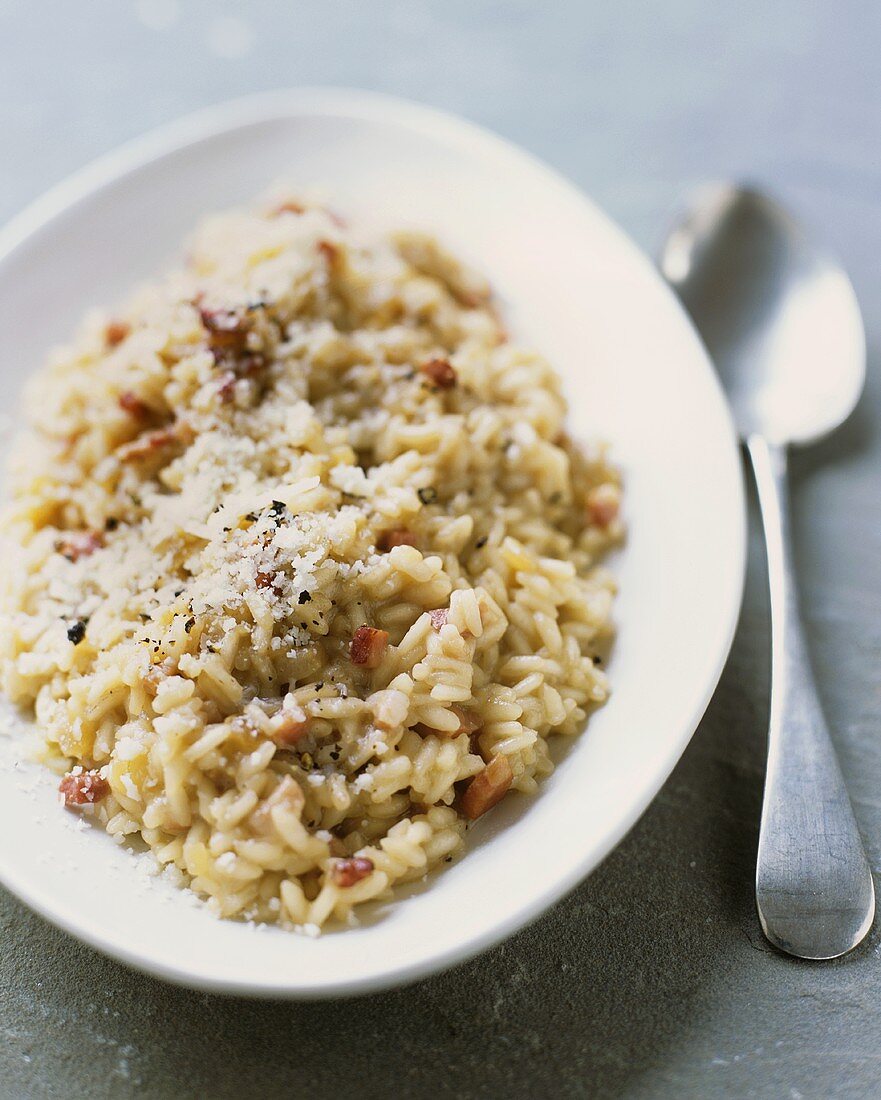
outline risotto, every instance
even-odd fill
[[[542,357],[509,343],[485,282],[426,236],[406,231],[382,240],[359,236],[320,204],[277,199],[206,220],[190,243],[182,270],[141,291],[117,314],[89,317],[72,345],[54,354],[29,388],[29,429],[13,449],[10,501],[5,509],[0,674],[6,695],[34,710],[47,761],[63,773],[58,803],[99,823],[118,840],[136,839],[219,914],[314,931],[328,921],[354,920],[353,908],[454,858],[468,825],[513,790],[529,794],[552,768],[547,738],[575,734],[609,691],[601,657],[609,642],[613,581],[598,559],[620,534],[618,477],[599,447],[586,452],[567,438],[558,379]]]

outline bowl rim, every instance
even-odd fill
[[[731,549],[736,580],[728,596],[723,628],[716,642],[718,655],[678,737],[672,738],[662,763],[613,827],[583,853],[567,874],[491,929],[455,946],[409,963],[392,965],[381,974],[295,987],[214,978],[159,961],[135,947],[109,942],[24,879],[5,867],[0,853],[0,883],[26,905],[79,940],[137,970],[187,988],[228,995],[309,1000],[366,994],[410,983],[470,959],[529,924],[583,881],[625,837],[663,786],[688,745],[714,693],[728,657],[739,618],[745,581],[747,540],[746,503],[738,439],[723,390],[702,341],[686,311],[646,254],[579,187],[523,148],[477,124],[443,110],[389,94],[346,87],[316,85],[254,93],[202,108],[134,137],[66,177],[31,202],[0,229],[0,264],[5,263],[17,250],[60,215],[159,158],[239,128],[307,113],[403,124],[456,145],[496,157],[515,157],[547,182],[588,207],[630,251],[630,262],[641,265],[666,292],[669,307],[691,335],[716,393],[728,449],[737,466],[737,538]]]

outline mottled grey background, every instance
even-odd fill
[[[806,616],[820,685],[874,867],[881,865],[881,687],[881,469],[879,360],[881,217],[881,10],[875,0],[629,3],[345,0],[227,3],[186,0],[0,0],[0,218],[10,215],[47,186],[121,141],[186,111],[248,91],[305,83],[336,83],[391,91],[458,111],[518,141],[575,179],[647,249],[654,251],[673,207],[705,178],[745,175],[772,185],[823,233],[847,262],[864,309],[870,349],[869,391],[846,430],[796,462],[794,506]],[[761,940],[751,890],[767,705],[767,616],[760,545],[754,535],[742,623],[719,692],[684,759],[638,827],[590,880],[537,924],[474,962],[414,987],[351,1002],[305,1005],[235,1001],[182,991],[130,972],[68,939],[0,892],[0,1094],[4,1097],[499,1096],[852,1097],[881,1095],[881,976],[877,935],[854,957],[832,964],[800,964],[773,953]]]

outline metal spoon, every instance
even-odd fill
[[[857,303],[848,278],[836,263],[816,249],[793,219],[767,196],[750,189],[721,186],[705,192],[666,240],[661,266],[695,322],[720,373],[755,474],[767,548],[772,620],[772,680],[768,760],[756,873],[757,910],[767,939],[787,953],[812,960],[841,956],[861,942],[873,922],[875,903],[871,872],[815,688],[797,602],[795,573],[791,553],[787,482],[787,446],[814,442],[837,427],[850,414],[862,390],[865,372],[865,339]]]

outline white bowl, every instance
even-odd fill
[[[203,213],[247,200],[279,177],[325,188],[340,209],[386,223],[428,227],[489,275],[500,295],[513,331],[546,353],[566,380],[574,434],[607,438],[625,471],[628,544],[614,564],[622,586],[616,613],[620,631],[611,666],[614,694],[533,799],[513,796],[472,830],[465,858],[384,908],[368,925],[315,939],[217,920],[187,895],[143,874],[145,863],[57,806],[56,781],[24,762],[16,740],[5,738],[6,764],[0,772],[0,881],[37,911],[88,943],[143,970],[205,990],[316,998],[365,991],[405,982],[453,964],[500,940],[546,909],[591,871],[637,820],[682,753],[712,694],[728,652],[740,604],[745,556],[744,505],[738,447],[714,371],[684,313],[649,261],[575,188],[520,150],[464,121],[406,102],[356,91],[313,89],[258,96],[197,114],[122,148],[66,181],[30,207],[0,234],[0,294],[3,396],[13,416],[22,377],[42,361],[49,346],[67,337],[87,307],[116,302],[136,283],[172,263],[182,239]]]

